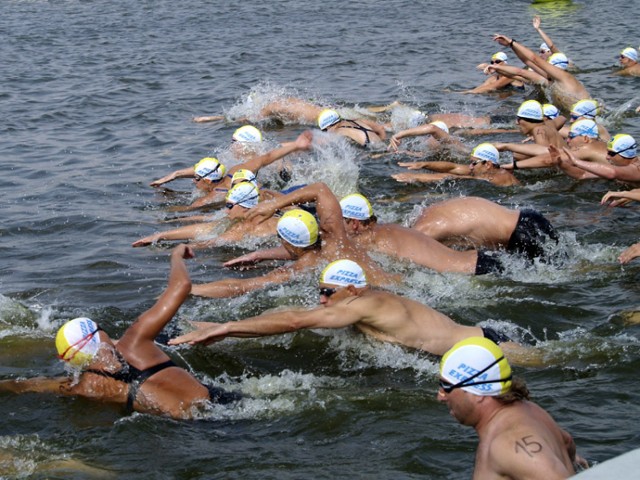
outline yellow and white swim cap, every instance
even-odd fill
[[[340,202],[340,204],[342,211],[342,216],[345,218],[361,220],[367,220],[373,216],[373,210],[371,205],[367,198],[358,193],[345,196]]]
[[[94,357],[98,351],[100,343],[98,332],[98,325],[89,318],[76,318],[65,323],[58,331],[55,339],[55,343],[59,358],[76,366],[82,366],[88,364]]]
[[[253,172],[247,169],[239,169],[234,172],[231,180],[231,184],[234,185],[237,183],[248,182],[252,183],[257,186],[257,182],[256,177]]]
[[[448,382],[455,385],[464,382],[459,388],[475,395],[482,396],[496,396],[508,392],[512,384],[511,379],[512,375],[511,368],[500,347],[490,340],[483,337],[470,337],[455,344],[442,358],[440,366],[440,376]],[[467,382],[469,386],[464,386]]]
[[[569,62],[568,58],[562,53],[558,52],[550,56],[547,61],[551,64],[563,70],[565,70],[568,68]]]
[[[228,204],[239,205],[245,208],[253,208],[259,203],[259,189],[255,184],[248,182],[243,182],[235,185],[229,190],[226,196],[226,201]],[[232,209],[232,206],[227,207]]]
[[[233,140],[238,142],[255,143],[260,143],[263,139],[262,133],[255,127],[250,125],[246,125],[236,129],[232,136]]]
[[[320,283],[328,284],[345,287],[349,285],[352,285],[357,288],[362,288],[367,286],[367,282],[365,274],[363,270],[356,262],[346,259],[342,259],[330,263],[322,272],[320,276]]]
[[[201,177],[207,181],[212,182],[218,181],[223,178],[226,173],[226,167],[222,164],[214,157],[205,157],[198,162],[194,167],[195,174],[200,177]]]
[[[635,140],[631,135],[625,134],[617,134],[607,143],[607,151],[615,152],[623,157],[628,159],[633,158],[637,156],[637,144]]]
[[[593,99],[584,99],[577,102],[572,106],[570,114],[573,120],[574,119],[582,117],[591,119],[595,119],[595,118],[598,113],[599,106],[597,101]]]
[[[527,120],[542,121],[544,117],[542,105],[538,101],[534,100],[527,100],[521,104],[517,111],[516,116],[523,119]]]
[[[632,47],[627,47],[620,52],[620,55],[629,59],[635,62],[638,62],[638,53],[636,49]]]
[[[486,160],[492,162],[494,165],[499,166],[499,153],[495,146],[490,143],[481,143],[474,148],[471,153],[471,157],[476,158],[480,160]]]
[[[301,209],[293,209],[285,213],[278,222],[277,227],[277,232],[280,237],[292,245],[296,247],[304,248],[315,244],[318,239],[318,224],[313,215],[306,211]]]
[[[570,128],[569,135],[570,138],[574,138],[577,136],[585,136],[596,139],[599,137],[598,127],[595,121],[590,119],[585,118],[576,121],[572,123]]]
[[[553,119],[558,117],[560,113],[557,107],[556,107],[552,104],[547,103],[542,105],[543,109],[543,116],[549,119]]]
[[[434,122],[430,122],[430,124],[435,126],[441,129],[447,133],[449,133],[449,129],[445,122],[441,121],[432,121]]]
[[[502,62],[507,63],[507,59],[508,59],[507,55],[503,52],[498,52],[494,54],[493,54],[491,58],[492,61],[498,61]]]
[[[336,123],[340,121],[341,119],[340,115],[334,110],[329,109],[325,109],[319,114],[318,119],[318,126],[321,130],[325,130]]]

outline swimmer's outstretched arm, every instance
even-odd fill
[[[431,135],[435,138],[441,141],[450,141],[451,138],[449,134],[435,125],[428,124],[412,128],[399,131],[391,137],[389,144],[389,149],[397,152],[402,138],[417,136]]]
[[[466,175],[470,173],[470,169],[468,165],[462,165],[454,162],[438,161],[426,161],[424,162],[398,162],[398,166],[406,167],[413,170],[422,168],[431,170],[436,172],[453,174],[456,175]]]
[[[233,267],[256,264],[263,261],[272,260],[292,260],[293,258],[288,250],[282,246],[269,249],[263,249],[240,256],[228,261],[223,264],[224,267]]]
[[[57,377],[53,378],[41,377],[35,377],[28,379],[18,379],[4,380],[0,381],[0,391],[6,391],[18,394],[27,393],[46,393],[69,394],[69,386],[71,382],[71,379],[67,377]]]
[[[618,259],[621,264],[625,264],[636,258],[640,255],[640,243],[636,243],[631,246],[624,251],[622,253],[618,258]]]
[[[158,187],[164,184],[172,181],[179,178],[193,178],[195,175],[195,167],[189,167],[181,170],[177,170],[161,178],[150,183],[150,186],[154,187]]]
[[[400,173],[392,175],[392,176],[396,181],[404,183],[427,182],[433,182],[443,180],[449,178],[474,178],[472,177],[466,177],[443,173]]]
[[[498,64],[487,67],[490,71],[494,71],[504,76],[527,83],[539,85],[547,85],[548,81],[545,77],[533,71],[509,65],[496,65]]]
[[[209,122],[220,121],[225,120],[225,116],[221,115],[216,115],[212,116],[198,116],[193,118],[194,123],[204,123]]]
[[[191,291],[191,295],[212,298],[227,298],[234,297],[272,285],[284,283],[294,278],[298,271],[291,267],[281,267],[262,276],[257,277],[238,279],[225,279],[213,282],[202,284],[193,284]]]
[[[260,169],[267,166],[284,157],[294,152],[310,150],[312,145],[313,135],[312,131],[308,130],[299,135],[295,141],[285,143],[281,146],[253,159],[243,163],[231,172],[241,168],[250,170],[252,172],[257,175]]]
[[[537,32],[540,36],[543,41],[547,44],[552,53],[556,53],[561,52],[555,45],[551,39],[541,28],[541,21],[539,15],[534,15],[532,22],[533,27]]]
[[[635,189],[627,191],[609,191],[603,196],[601,200],[601,204],[604,205],[608,204],[613,207],[626,205],[632,201],[640,201],[640,189]]]
[[[132,247],[140,247],[152,244],[162,240],[189,240],[205,234],[211,231],[221,221],[215,221],[213,222],[197,223],[158,233],[139,239],[132,243]]]

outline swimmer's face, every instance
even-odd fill
[[[464,425],[473,426],[471,415],[474,409],[474,400],[476,400],[475,396],[459,388],[453,390],[449,393],[446,393],[440,386],[437,393],[437,401],[446,404],[449,410],[450,415],[454,417],[458,422]]]
[[[631,63],[631,59],[623,55],[620,55],[619,57],[619,61],[622,66],[627,66]]]
[[[245,213],[248,209],[237,204],[226,202],[225,207],[227,212],[227,216],[231,219],[243,218]]]
[[[553,53],[549,50],[539,50],[539,56],[543,58],[541,59],[547,60],[552,54]]]
[[[212,182],[205,178],[195,174],[193,181],[197,189],[207,192],[210,191],[218,185],[221,182],[219,181]]]
[[[349,287],[345,287],[331,284],[324,283],[320,283],[319,288],[320,304],[326,307],[333,305],[343,299],[351,295]]]
[[[305,252],[305,249],[301,247],[297,247],[293,245],[287,241],[279,235],[278,236],[282,245],[293,258],[296,259],[300,258]]]
[[[480,174],[489,171],[494,167],[491,161],[487,160],[480,159],[476,157],[471,157],[471,162],[469,167],[472,175]]]

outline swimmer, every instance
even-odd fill
[[[540,36],[543,41],[539,48],[539,55],[542,59],[547,60],[552,54],[557,53],[561,53],[560,51],[550,37],[542,30],[541,25],[541,20],[539,16],[535,15],[532,20],[533,27],[537,32]]]
[[[545,410],[529,400],[529,393],[524,380],[512,376],[511,367],[502,349],[492,341],[485,338],[473,337],[458,342],[443,356],[440,366],[440,379],[437,400],[446,405],[450,413],[460,424],[473,427],[480,438],[475,457],[473,479],[565,479],[575,474],[575,463],[588,467],[587,462],[576,453],[576,446],[571,435],[561,428],[557,424]]]
[[[391,223],[378,223],[370,203],[367,198],[360,194],[351,194],[343,198],[340,202],[341,209],[348,235],[361,250],[368,251],[375,251],[389,256],[408,260],[414,263],[439,272],[451,272],[480,275],[491,273],[499,273],[504,269],[499,260],[481,251],[472,250],[462,251],[453,250],[432,237],[425,235],[418,230]]]
[[[353,120],[342,118],[335,110],[325,109],[318,116],[318,127],[324,132],[330,132],[347,138],[356,144],[364,148],[380,144],[386,137],[386,132],[384,126],[373,121],[364,119]]]
[[[426,142],[428,147],[432,150],[440,150],[444,145],[453,147],[457,150],[467,152],[468,148],[461,142],[454,137],[450,135],[448,127],[445,122],[439,121],[435,121],[428,124],[415,127],[399,131],[392,136],[390,140],[388,149],[397,153],[402,138],[421,136],[426,136]],[[402,153],[407,154],[410,152],[403,152]]]
[[[261,108],[258,121],[263,120],[272,120],[279,121],[286,124],[291,124],[314,125],[323,107],[314,104],[295,97],[287,97],[270,102],[262,108]],[[201,123],[226,120],[225,115],[215,115],[211,116],[198,116],[192,120],[197,123]]]
[[[315,202],[319,222],[310,213],[301,209],[293,209],[286,212],[279,220],[276,227],[281,246],[273,249],[257,251],[226,262],[224,266],[232,266],[272,259],[294,260],[291,264],[280,267],[264,275],[258,277],[234,279],[225,279],[210,283],[193,285],[191,293],[197,296],[220,298],[237,296],[275,284],[279,284],[292,280],[302,273],[319,266],[343,258],[353,260],[363,267],[370,282],[377,286],[389,285],[397,282],[398,278],[394,275],[387,273],[348,237],[342,218],[340,205],[325,183],[315,183],[269,201],[260,203],[246,212],[245,217],[248,221],[261,217],[264,221],[271,217],[275,212],[288,206]]]
[[[606,165],[593,162],[588,162],[579,159],[567,148],[563,149],[566,155],[559,158],[561,161],[586,172],[584,178],[603,178],[611,180],[615,180],[626,183],[636,184],[640,183],[640,160],[637,155],[637,144],[635,140],[631,135],[625,134],[617,134],[607,143],[607,156],[608,164]]]
[[[460,92],[460,93],[471,94],[479,94],[499,91],[503,91],[506,89],[511,89],[524,90],[524,82],[518,79],[503,75],[502,75],[497,71],[487,69],[491,65],[508,64],[508,56],[503,52],[496,52],[491,58],[490,64],[483,63],[478,65],[477,68],[483,71],[488,77],[483,83],[472,89]]]
[[[393,343],[420,350],[436,355],[442,355],[457,342],[465,338],[478,336],[489,338],[502,343],[511,360],[519,365],[540,366],[540,356],[534,349],[517,344],[501,333],[487,327],[467,326],[461,325],[431,307],[386,291],[371,288],[363,270],[357,263],[346,259],[341,259],[331,263],[322,271],[319,281],[320,307],[312,309],[293,309],[267,313],[255,317],[220,324],[208,322],[191,322],[197,329],[169,341],[170,346],[186,343],[191,345],[200,344],[208,345],[228,337],[251,338],[287,333],[305,329],[328,328],[335,329],[353,326],[360,332],[383,342]]]
[[[478,197],[458,197],[430,205],[423,210],[412,227],[422,233],[448,245],[497,250],[503,250],[520,255],[530,260],[545,257],[545,244],[551,241],[557,243],[559,237],[551,223],[540,213],[531,209],[509,209],[489,200]]]
[[[439,173],[402,173],[391,175],[396,181],[406,183],[440,181],[446,179],[470,179],[487,181],[498,186],[509,186],[520,185],[520,183],[512,173],[501,168],[499,161],[499,152],[491,143],[482,143],[474,148],[470,155],[471,163],[467,165],[441,161],[413,162],[399,162],[398,165],[413,170],[425,168]]]
[[[627,47],[620,52],[619,59],[620,64],[622,68],[614,73],[617,75],[624,76],[640,76],[640,65],[638,62],[638,52],[635,48]]]
[[[586,161],[596,163],[607,164],[607,145],[599,139],[598,126],[593,120],[583,119],[575,122],[571,125],[567,139],[567,144],[568,148],[576,158]],[[529,158],[522,161],[514,162],[510,165],[505,165],[504,168],[509,169],[524,169],[557,167],[567,175],[576,179],[581,179],[594,178],[585,171],[571,165],[570,162],[561,162],[560,157],[564,155],[563,150],[560,150],[554,146],[550,146],[547,153]]]
[[[523,45],[513,39],[500,34],[496,34],[493,39],[501,45],[510,47],[519,58],[530,68],[546,80],[546,84],[550,87],[552,96],[552,102],[561,108],[568,110],[576,101],[592,97],[587,90],[575,76],[566,71],[569,61],[565,55],[561,53],[555,53],[547,60],[545,60]]]
[[[190,205],[172,207],[168,210],[177,212],[192,211],[223,202],[226,195],[231,185],[231,181],[235,172],[241,169],[248,170],[256,175],[261,169],[290,154],[297,152],[310,150],[313,138],[312,132],[308,130],[300,134],[295,141],[283,143],[280,147],[230,168],[228,172],[225,166],[213,157],[202,159],[194,168],[195,173],[193,181],[197,189],[204,191],[204,195],[193,201]]]
[[[238,394],[203,384],[185,369],[176,365],[154,341],[163,328],[170,322],[188,296],[191,288],[191,283],[184,259],[193,258],[193,251],[185,245],[179,245],[171,252],[171,266],[168,285],[155,304],[135,321],[118,340],[113,339],[93,321],[87,318],[78,318],[70,321],[61,327],[56,336],[56,345],[60,359],[72,365],[82,369],[77,381],[67,377],[6,380],[0,382],[0,390],[22,393],[32,392],[84,397],[95,400],[122,404],[129,414],[133,411],[182,419],[194,418],[198,409],[208,402],[226,404],[240,400]]]
[[[232,143],[231,150],[235,157],[246,161],[255,157],[255,146],[261,144],[263,137],[261,132],[257,128],[250,125],[246,125],[235,130],[232,136]],[[195,178],[195,167],[188,167],[188,168],[177,170],[165,176],[150,183],[151,187],[159,187],[174,180],[182,178]]]
[[[592,120],[597,123],[598,129],[598,138],[604,142],[608,142],[610,139],[610,135],[607,129],[598,120],[598,116],[600,112],[600,106],[597,100],[593,99],[585,99],[579,101],[572,105],[569,118],[570,122],[576,122],[577,120],[586,119]],[[569,125],[560,130],[560,134],[567,139],[569,132]]]
[[[544,121],[543,105],[535,100],[527,100],[520,105],[516,114],[516,121],[522,134],[529,138],[533,139],[534,144],[512,143],[494,143],[494,145],[500,152],[505,151],[511,151],[513,155],[513,160],[517,162],[537,155],[541,155],[547,153],[549,145],[553,145],[560,149],[567,145],[553,122],[548,123]]]

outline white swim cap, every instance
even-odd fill
[[[340,115],[334,110],[329,109],[325,109],[319,114],[318,119],[318,125],[321,130],[325,130],[336,123],[340,121],[341,119]]]
[[[233,141],[252,143],[258,143],[262,141],[262,133],[255,127],[250,125],[246,125],[236,129],[232,136]]]
[[[620,52],[621,57],[622,56],[628,58],[633,61],[636,62],[638,61],[638,54],[637,50],[631,47],[628,47],[624,49]]]
[[[445,122],[441,121],[432,121],[434,122],[430,122],[430,124],[435,126],[441,129],[447,133],[449,133],[449,129]]]
[[[548,43],[542,42],[539,48],[539,50],[542,52],[550,52],[551,50],[547,44]]]
[[[494,165],[499,166],[499,153],[495,146],[490,143],[483,143],[478,145],[473,149],[470,156],[482,160],[486,160],[492,162]]]
[[[567,56],[562,53],[557,52],[559,53],[555,53],[548,58],[548,62],[553,65],[565,71],[568,67],[569,62]]]
[[[59,358],[76,366],[82,366],[88,364],[96,354],[98,350],[100,342],[98,332],[98,325],[90,319],[86,318],[76,318],[65,323],[58,331],[55,339],[55,343]]]
[[[594,119],[598,113],[598,101],[591,99],[584,99],[577,102],[572,106],[570,114],[574,118],[583,117],[587,118]]]
[[[572,123],[570,129],[569,134],[569,138],[573,138],[577,136],[585,136],[596,139],[599,137],[598,127],[594,120],[588,119],[581,119]]]
[[[493,54],[491,58],[492,61],[500,61],[506,63],[508,58],[506,54],[503,52],[496,52],[498,53]]]
[[[195,174],[196,175],[210,182],[218,181],[223,178],[226,172],[226,167],[213,157],[206,157],[202,159],[194,166]]]
[[[617,134],[608,142],[607,147],[607,151],[615,152],[623,157],[628,159],[633,158],[637,156],[637,144],[635,140],[631,135],[625,134]]]
[[[373,210],[371,205],[367,198],[360,194],[356,193],[345,196],[340,202],[340,204],[342,211],[342,216],[345,218],[361,220],[367,220],[373,216]]]
[[[553,104],[550,104],[546,103],[548,104],[543,104],[543,113],[544,117],[546,117],[550,119],[553,119],[558,117],[560,112],[559,111]]]
[[[356,262],[346,259],[342,259],[330,263],[322,272],[320,276],[320,283],[328,284],[345,287],[349,285],[352,285],[357,288],[362,288],[367,286],[367,282],[365,274],[363,270]]]
[[[293,209],[285,213],[277,223],[277,232],[280,238],[294,246],[304,248],[312,245],[316,243],[318,239],[318,224],[313,215],[306,211],[301,209]]]
[[[540,121],[544,119],[542,106],[539,101],[533,100],[527,100],[521,104],[517,111],[517,116],[526,120]]]
[[[226,196],[226,201],[228,204],[239,205],[245,208],[251,208],[257,205],[259,201],[259,190],[257,186],[250,182],[243,182],[235,185],[229,190]]]
[[[461,382],[468,383],[470,386],[460,386],[461,389],[478,396],[496,396],[508,392],[511,387],[511,368],[500,347],[490,340],[482,337],[470,337],[455,344],[442,358],[440,366],[440,377],[454,385]]]
[[[231,180],[231,184],[234,185],[237,183],[248,182],[252,183],[257,186],[257,182],[256,177],[253,172],[247,169],[239,169],[234,172]]]

